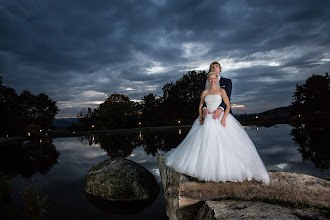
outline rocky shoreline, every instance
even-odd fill
[[[269,185],[262,184],[258,182],[254,181],[218,183],[210,182],[204,182],[177,172],[171,168],[165,165],[165,157],[162,155],[158,155],[157,160],[165,195],[167,214],[170,220],[189,219],[223,219],[252,218],[257,219],[261,218],[272,219],[330,219],[330,181],[325,180],[308,175],[277,171],[275,172],[269,172],[271,181]]]

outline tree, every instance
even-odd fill
[[[77,116],[78,118],[79,124],[80,122],[80,127],[85,130],[88,130],[92,128],[92,125],[95,125],[96,118],[95,113],[96,115],[96,111],[91,109],[89,106],[88,109],[83,109],[79,112]]]
[[[293,109],[292,114],[297,117],[301,118],[303,120],[310,120],[326,118],[329,119],[330,105],[330,81],[328,73],[325,73],[325,75],[318,75],[314,74],[307,79],[303,85],[296,84],[296,90],[293,96],[293,103],[292,101]]]
[[[20,108],[22,119],[28,127],[32,125],[36,125],[42,129],[46,129],[51,128],[53,119],[54,120],[55,116],[59,110],[56,105],[56,101],[49,98],[45,93],[41,93],[37,95],[33,95],[30,91],[26,90],[19,95]]]
[[[171,124],[177,123],[180,119],[180,123],[191,124],[198,115],[198,107],[200,100],[201,94],[204,89],[206,78],[206,71],[200,71],[199,72],[193,71],[189,71],[188,74],[183,75],[183,77],[174,83],[168,83],[164,85],[163,90],[163,102],[161,108],[163,115],[166,115],[166,120]]]
[[[108,96],[104,103],[101,103],[99,107],[96,110],[96,116],[97,120],[96,123],[99,127],[107,129],[124,128],[132,127],[136,127],[138,120],[137,104],[132,101],[126,95],[120,94],[115,93]]]
[[[143,126],[156,126],[161,124],[161,122],[159,122],[159,115],[160,117],[159,110],[159,106],[161,102],[161,98],[156,98],[156,95],[155,95],[151,93],[147,95],[142,97],[142,122]]]
[[[21,119],[20,121],[19,103],[18,96],[16,92],[13,88],[7,87],[2,85],[2,78],[0,75],[0,136],[13,135],[23,134],[22,123]]]

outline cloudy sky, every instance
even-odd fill
[[[290,104],[296,84],[305,82],[306,78],[314,73],[323,74],[330,71],[330,1],[310,0],[252,0],[222,1],[196,0],[126,0],[96,1],[36,0],[30,1],[0,0],[0,73],[6,86],[13,87],[19,93],[26,89],[35,94],[44,92],[56,101],[60,111],[56,117],[75,117],[80,110],[87,107],[95,107],[106,99],[108,95],[115,92],[127,95],[134,101],[151,92],[162,97],[162,86],[168,82],[174,82],[191,70],[207,70],[211,61],[219,61],[223,68],[222,76],[233,80],[232,102],[235,113],[255,113]]]

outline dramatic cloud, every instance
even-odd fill
[[[57,117],[75,116],[82,108],[95,107],[106,99],[107,95],[115,92],[124,94],[135,100],[140,100],[142,96],[151,93],[162,96],[162,85],[168,82],[174,82],[189,70],[207,70],[209,63],[215,60],[220,61],[223,67],[222,76],[233,79],[232,103],[235,107],[234,113],[246,113],[259,112],[290,104],[296,83],[301,83],[313,73],[322,74],[330,70],[330,15],[328,11],[330,1],[325,0],[265,1],[260,0],[250,1],[167,1],[145,0],[115,1],[51,1],[47,0],[29,1],[2,0],[0,8],[0,75],[4,77],[4,84],[14,88],[19,92],[27,89],[34,93],[44,92],[57,101],[60,111]]]

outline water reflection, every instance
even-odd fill
[[[314,124],[306,124],[304,125],[298,125],[292,129],[291,134],[295,142],[299,147],[298,151],[301,153],[303,161],[308,160],[312,161],[315,167],[319,168],[323,170],[325,169],[329,169],[330,165],[330,150],[329,146],[330,140],[330,126],[322,126]]]
[[[109,157],[125,157],[130,156],[135,148],[142,146],[145,152],[149,155],[155,156],[158,151],[168,151],[177,146],[184,138],[188,132],[190,128],[183,128],[179,129],[174,129],[163,131],[143,132],[139,131],[135,133],[117,134],[112,134],[95,136],[93,135],[87,136],[77,137],[81,143],[87,142],[89,145],[96,144],[98,145],[108,153]]]
[[[141,200],[131,201],[110,201],[88,194],[86,194],[87,200],[96,207],[101,210],[107,212],[114,214],[125,215],[129,215],[136,214],[140,212],[150,205],[154,200],[149,200],[145,201]]]
[[[88,140],[89,144],[90,145],[94,144],[98,145],[107,152],[110,157],[126,157],[131,154],[133,150],[139,143],[139,139],[138,134],[133,133],[129,133],[127,134],[105,135],[101,135],[94,137],[93,135],[91,136],[79,137],[77,138],[81,141]]]
[[[179,145],[187,134],[190,128],[182,128],[163,131],[157,131],[147,132],[137,131],[136,133],[118,134],[78,137],[81,142],[88,142],[89,145],[96,144],[106,151],[109,157],[126,157],[131,156],[134,149],[138,147],[142,147],[147,155],[155,156],[158,151],[167,152]],[[301,155],[303,161],[308,160],[313,162],[316,168],[323,169],[329,169],[330,165],[330,155],[328,145],[330,143],[329,136],[329,127],[310,125],[303,125],[292,128],[291,133],[295,142],[299,147],[298,151]],[[280,163],[277,167],[282,170],[286,168],[289,164],[285,163]],[[256,129],[258,132],[262,127],[262,130],[271,128],[254,126],[250,126],[251,129]],[[263,138],[263,135],[259,134],[254,139]],[[268,153],[274,151],[274,149],[267,149]],[[275,130],[279,126],[274,126]],[[283,150],[288,151],[289,149],[285,149]],[[246,126],[245,129],[249,129]]]
[[[45,174],[50,171],[53,166],[57,163],[58,158],[60,154],[56,149],[51,138],[45,140],[39,139],[1,146],[0,151],[0,166],[1,171],[10,176],[13,177],[20,174],[25,178],[30,178],[37,173]]]
[[[27,177],[32,177],[40,184],[47,185],[47,193],[49,200],[48,218],[53,219],[90,219],[94,218],[101,219],[168,219],[166,214],[164,194],[161,192],[154,202],[141,211],[129,216],[116,215],[116,209],[111,211],[110,206],[103,207],[95,204],[86,197],[84,185],[84,177],[92,166],[109,158],[119,155],[138,163],[148,169],[155,177],[160,186],[161,182],[155,152],[163,153],[176,147],[188,133],[189,129],[181,126],[181,136],[178,128],[154,131],[136,131],[125,134],[102,135],[97,134],[79,138],[75,137],[57,138],[52,141],[42,140],[41,144],[39,139],[32,143],[19,144],[0,147],[0,162],[1,168],[17,175],[13,180],[14,191],[24,187],[25,178],[16,174],[21,174]],[[308,154],[322,156],[320,151],[316,151],[314,146],[323,146],[330,141],[325,138],[327,133],[315,135],[310,132],[311,127],[294,128],[286,124],[268,128],[260,126],[246,126],[245,128],[257,149],[268,170],[280,170],[289,172],[302,173],[325,179],[330,179],[330,169],[323,171],[315,167]],[[329,167],[329,157],[325,159],[314,159],[312,160],[328,161],[320,163],[328,165],[322,167]],[[297,136],[308,138],[300,148],[298,140],[302,140]],[[315,137],[323,140],[315,143]],[[299,147],[293,142],[294,137]],[[114,208],[119,204],[111,204]],[[122,214],[126,210],[118,210]],[[37,175],[40,173],[46,173],[46,175]],[[325,154],[330,155],[325,150]],[[302,158],[306,159],[305,163]]]

